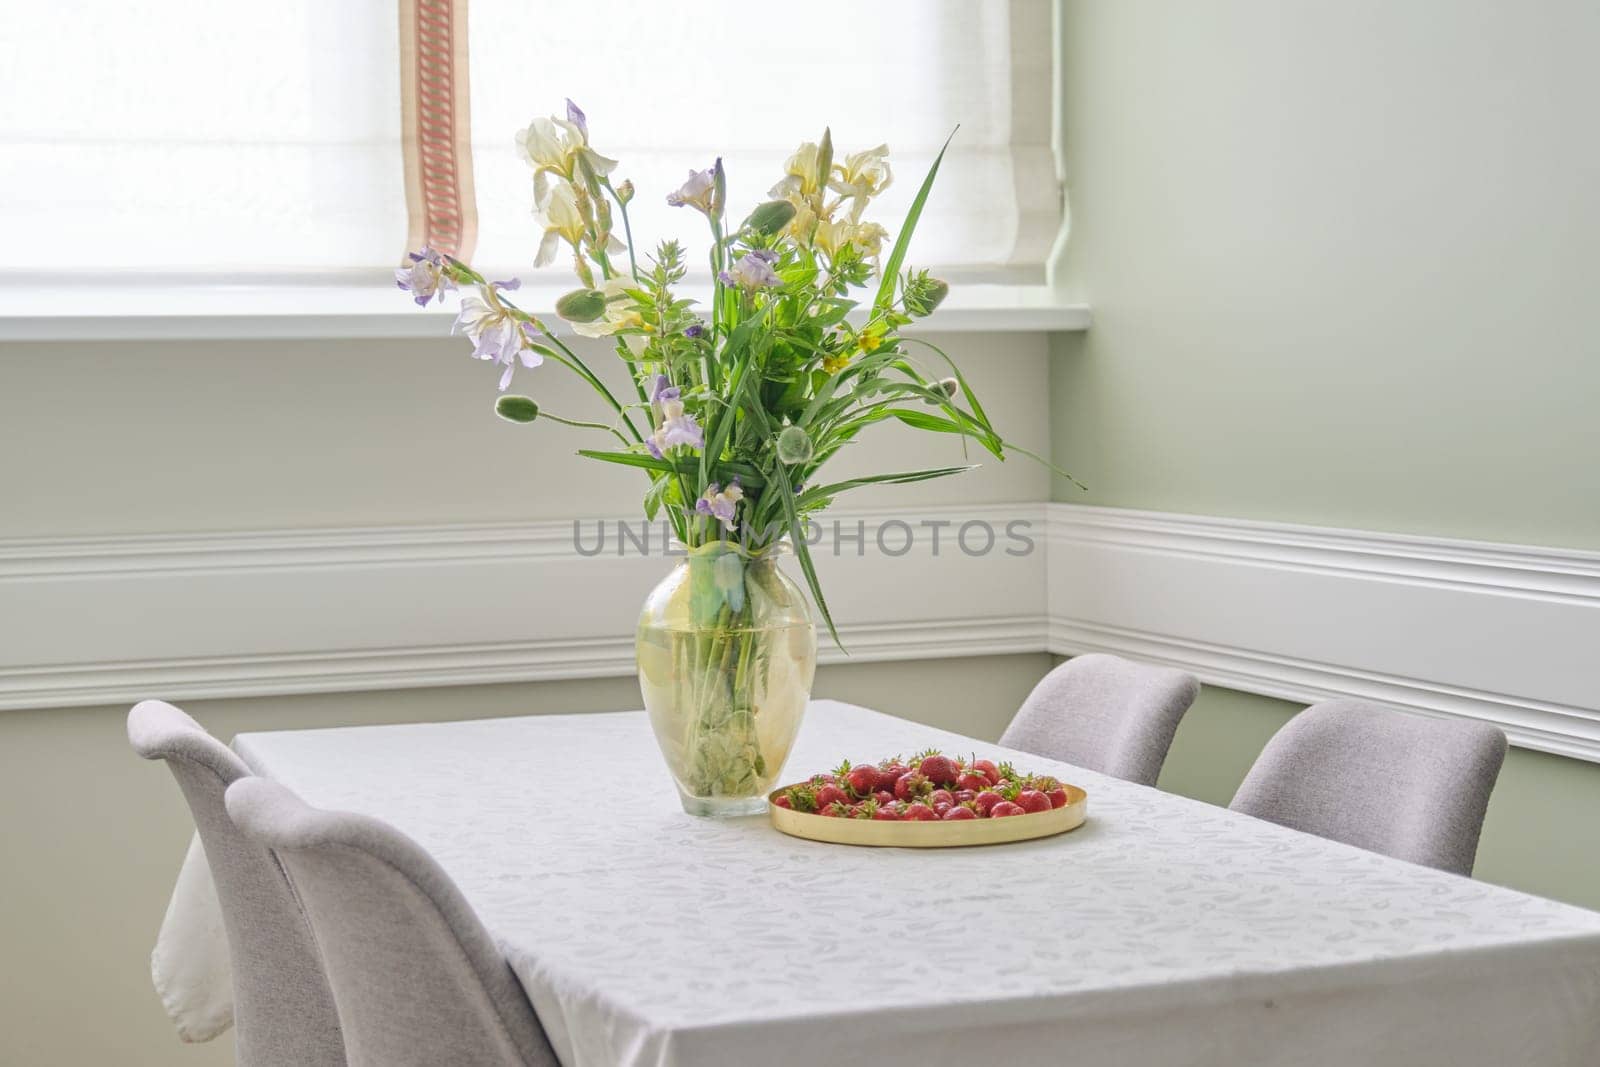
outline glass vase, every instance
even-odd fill
[[[644,702],[659,746],[676,783],[685,812],[711,817],[756,814],[765,810],[765,794],[776,785],[798,731],[810,694],[816,664],[816,632],[803,591],[778,566],[779,545],[754,554],[723,541],[692,548],[648,597],[641,612],[636,641],[638,673]]]

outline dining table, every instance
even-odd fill
[[[1600,1064],[1600,914],[1322,839],[1209,804],[835,700],[813,700],[787,765],[786,781],[839,765],[934,749],[1006,760],[1084,788],[1089,817],[1069,834],[1011,844],[941,849],[851,847],[781,835],[764,815],[711,820],[684,814],[643,712],[547,714],[470,721],[243,733],[232,744],[255,772],[283,783],[312,805],[380,817],[420,843],[451,876],[504,953],[564,1065],[646,1067],[982,1064],[1441,1067]],[[226,1009],[227,950],[201,851],[192,847],[158,942],[155,974],[171,1012]],[[213,976],[207,989],[171,989],[172,973]]]

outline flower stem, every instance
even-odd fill
[[[632,435],[635,443],[640,443],[644,440],[621,404],[607,387],[583,361],[580,357],[551,332],[542,322],[534,318],[533,322],[547,340],[561,350],[561,354],[555,354],[555,358],[584,378],[591,386],[597,390],[619,416]]]
[[[572,427],[597,429],[614,434],[625,447],[633,443],[614,426],[581,420],[563,418],[542,408],[539,411],[539,418],[549,420]]]
[[[621,215],[625,233],[630,271],[636,283],[640,281],[635,254],[627,203],[618,195],[609,178],[603,178],[602,182],[603,186],[616,202]]]

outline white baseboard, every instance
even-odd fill
[[[1600,553],[1057,504],[1030,504],[830,514],[847,532],[865,523],[867,543],[817,560],[849,656],[823,641],[823,662],[861,662],[1038,652],[1108,651],[1188,669],[1209,683],[1304,702],[1351,694],[1429,713],[1492,721],[1526,747],[1600,762]],[[0,709],[130,702],[148,696],[187,699],[617,676],[632,673],[632,623],[640,602],[669,565],[662,557],[585,556],[574,547],[571,521],[0,542]],[[970,556],[950,544],[955,527],[972,520],[1029,523],[1035,552]],[[893,521],[951,523],[937,557],[924,534],[905,556],[880,552],[870,532]]]
[[[1464,716],[1497,724],[1520,746],[1600,761],[1600,553],[1297,526],[1265,522],[1055,504],[1049,506],[1049,648],[1060,655],[1102,650],[1187,669],[1208,683],[1303,702],[1350,694],[1432,714]]]

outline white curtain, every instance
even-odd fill
[[[621,161],[612,178],[630,177],[638,188],[633,227],[642,252],[667,235],[688,241],[698,263],[707,238],[700,217],[663,203],[691,168],[705,168],[720,154],[728,171],[730,214],[741,218],[781,176],[784,160],[802,140],[816,140],[831,125],[837,157],[887,142],[896,179],[872,216],[894,233],[940,144],[960,124],[911,248],[914,262],[1001,279],[1038,278],[1060,222],[1060,197],[1051,145],[1053,32],[1048,0],[814,0],[798,5],[729,0],[668,3],[651,0],[601,0],[555,7],[530,0],[470,0],[472,137],[479,213],[478,261],[528,276],[538,237],[530,210],[532,179],[512,146],[512,135],[539,114],[560,113],[569,96],[586,111],[595,148]]]
[[[888,142],[896,179],[875,217],[893,232],[940,143],[961,124],[911,253],[915,263],[1004,279],[1038,276],[1060,220],[1059,194],[1050,142],[1052,33],[1048,0],[814,0],[799,7],[737,0],[598,0],[584,4],[526,0],[471,0],[469,41],[473,152],[480,223],[476,263],[531,278],[535,234],[529,172],[512,147],[512,135],[536,115],[561,112],[569,95],[587,111],[594,141],[639,188],[634,221],[642,252],[665,236],[680,236],[700,255],[706,236],[693,217],[663,204],[685,173],[723,155],[730,179],[730,212],[740,213],[764,198],[792,148],[831,125],[838,155]],[[90,275],[135,272],[233,280],[346,274],[381,279],[396,260],[407,229],[400,142],[398,21],[395,0],[165,0],[151,4],[53,0],[9,6],[0,30],[0,218],[10,251],[0,277],[22,270]]]
[[[395,261],[407,230],[401,164],[396,0],[167,0],[139,3],[104,0],[51,0],[7,4],[0,26],[0,221],[10,253],[0,271],[136,272],[241,277],[377,268]]]

